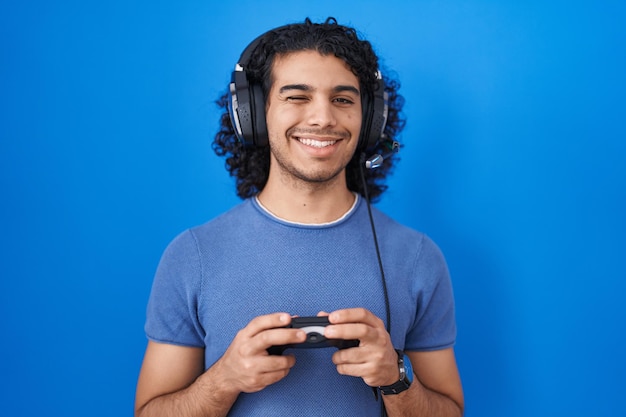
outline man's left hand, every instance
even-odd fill
[[[334,311],[328,315],[331,325],[326,327],[324,336],[330,339],[359,339],[359,347],[339,350],[331,357],[339,374],[361,377],[367,385],[374,387],[389,385],[399,381],[398,357],[383,321],[368,310],[363,308],[353,308]]]

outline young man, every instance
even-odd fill
[[[456,333],[452,290],[445,261],[435,244],[419,232],[408,229],[368,205],[367,197],[377,198],[386,188],[381,184],[392,165],[394,157],[385,157],[380,168],[365,171],[364,165],[379,165],[369,155],[389,153],[403,124],[399,116],[402,103],[395,83],[379,74],[377,58],[368,42],[358,38],[356,32],[329,19],[321,25],[307,21],[278,28],[258,38],[243,52],[228,93],[220,100],[226,111],[214,143],[215,151],[226,158],[230,173],[237,178],[237,192],[246,201],[208,223],[182,233],[167,248],[159,265],[148,307],[146,330],[149,341],[137,387],[135,416],[381,416],[462,416],[463,395],[453,351]],[[317,348],[305,343],[308,330],[287,327],[305,316],[326,316],[330,325],[315,330],[330,341],[357,341],[349,346]],[[276,353],[273,346],[299,345]]]

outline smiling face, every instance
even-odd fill
[[[344,61],[334,56],[324,56],[315,51],[306,50],[275,57],[272,69],[272,86],[268,96],[266,116],[271,154],[270,172],[268,183],[277,179],[283,183],[316,185],[345,184],[345,167],[351,159],[358,143],[362,116],[360,92],[358,79]]]

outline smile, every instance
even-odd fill
[[[326,141],[321,141],[312,139],[304,138],[298,138],[298,141],[303,144],[309,146],[318,148],[322,148],[333,145],[338,141],[334,140]]]

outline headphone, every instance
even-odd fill
[[[249,80],[247,70],[252,54],[268,33],[287,27],[283,26],[261,35],[251,42],[242,53],[232,73],[229,87],[230,95],[228,106],[231,123],[238,139],[245,147],[260,146],[268,146],[268,135],[266,122],[265,107],[266,101],[260,84]],[[361,92],[362,111],[362,125],[357,149],[363,151],[374,148],[382,136],[386,125],[388,113],[388,98],[381,72],[376,69],[376,84],[372,93]]]

